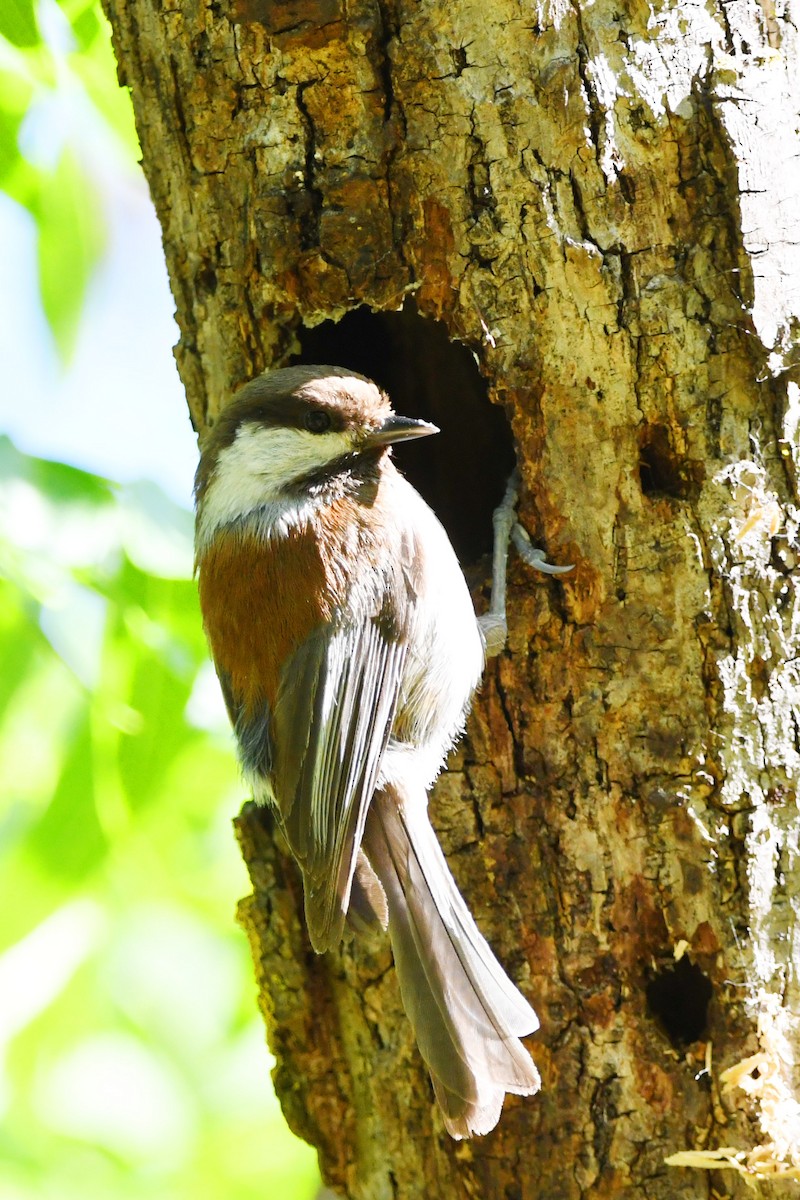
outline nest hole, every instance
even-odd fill
[[[704,1038],[708,1028],[708,1010],[713,991],[711,982],[699,967],[683,957],[676,964],[661,971],[648,984],[646,991],[648,1010],[660,1023],[674,1047],[680,1048]]]
[[[662,424],[645,425],[640,438],[639,459],[640,485],[644,496],[652,500],[666,497],[679,500],[687,500],[696,496],[703,476],[702,465],[683,460],[677,455],[672,444],[668,428]]]
[[[432,507],[444,525],[463,565],[474,563],[492,550],[492,512],[501,499],[515,462],[514,445],[509,424],[502,409],[490,402],[487,385],[468,346],[450,340],[445,323],[421,316],[412,301],[396,312],[375,312],[362,305],[337,322],[331,320],[298,331],[300,353],[292,357],[292,363],[339,365],[370,377],[388,392],[396,413],[431,421],[442,430],[436,437],[393,449],[398,466]]]

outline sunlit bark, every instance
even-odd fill
[[[473,351],[492,397],[510,419],[524,477],[522,519],[552,559],[577,565],[560,583],[512,566],[509,650],[489,669],[464,742],[438,787],[432,808],[456,876],[494,947],[543,1019],[531,1046],[545,1081],[540,1097],[509,1100],[497,1131],[479,1142],[455,1145],[444,1133],[401,1009],[387,946],[380,938],[319,959],[307,948],[298,880],[262,817],[248,809],[238,826],[255,893],[243,906],[277,1068],[276,1081],[290,1123],[318,1147],[326,1179],[347,1197],[658,1198],[750,1195],[736,1169],[707,1173],[711,1157],[665,1166],[675,1152],[767,1148],[738,1165],[800,1169],[797,940],[800,609],[797,592],[797,318],[800,311],[800,66],[796,28],[785,5],[597,3],[270,0],[152,5],[146,0],[107,0],[123,79],[132,87],[146,170],[161,221],[181,332],[178,359],[196,427],[214,415],[236,384],[316,343],[304,331],[362,306],[393,312],[408,298]],[[419,351],[413,327],[402,357],[413,378],[447,380],[448,362]],[[382,325],[360,324],[374,358],[398,359]],[[759,1057],[728,1082],[720,1075],[753,1054]],[[342,334],[342,359],[359,349]]]

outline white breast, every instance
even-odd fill
[[[453,548],[437,517],[412,487],[399,475],[393,481],[394,499],[421,549],[422,576],[413,624],[409,658],[402,685],[401,707],[417,731],[413,741],[413,767],[422,787],[427,788],[440,769],[446,755],[463,728],[470,700],[482,673],[484,661],[483,643],[469,592]],[[410,747],[391,742],[380,774],[389,782],[397,768],[408,777]]]

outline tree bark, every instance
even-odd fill
[[[783,3],[675,1],[657,12],[644,0],[525,4],[512,0],[215,0],[211,4],[107,0],[123,82],[131,85],[147,175],[159,215],[181,332],[177,356],[195,426],[201,431],[238,385],[267,367],[318,354],[398,384],[409,416],[437,412],[454,434],[426,479],[473,565],[481,556],[489,512],[509,462],[507,418],[523,474],[522,520],[553,561],[577,564],[560,582],[511,565],[509,649],[488,668],[465,739],[436,788],[431,810],[456,877],[486,935],[543,1020],[530,1045],[544,1078],[540,1097],[508,1100],[497,1131],[467,1144],[446,1136],[401,1008],[386,940],[356,940],[318,959],[304,935],[300,882],[265,813],[246,806],[237,828],[255,890],[241,910],[250,937],[281,1099],[291,1126],[318,1147],[325,1180],[353,1200],[431,1196],[523,1198],[745,1196],[747,1181],[800,1172],[798,990],[800,605],[797,597],[798,325],[800,310],[800,93],[796,26]],[[475,603],[484,604],[485,563],[477,563]]]

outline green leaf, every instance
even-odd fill
[[[138,162],[141,152],[135,125],[130,93],[127,87],[120,86],[116,73],[117,67],[111,42],[110,27],[101,11],[96,9],[96,24],[91,38],[82,36],[88,32],[85,19],[79,28],[77,24],[72,27],[81,44],[81,52],[72,56],[70,62],[71,68],[82,83],[91,102],[119,139],[126,157],[131,164]]]
[[[8,111],[3,102],[2,90],[0,92],[0,186],[4,186],[5,178],[10,176],[20,157],[17,141],[18,133],[22,118],[22,114]],[[0,79],[0,90],[2,88],[2,79]]]
[[[0,186],[6,191],[5,180],[10,177],[20,157],[16,141],[19,123],[5,111],[0,110]]]
[[[69,504],[103,506],[113,503],[117,496],[117,488],[108,480],[66,463],[29,456],[20,452],[6,435],[0,435],[0,479],[21,478],[34,485],[39,492],[58,505]]]
[[[99,864],[108,852],[108,844],[98,819],[96,803],[90,716],[85,712],[73,733],[57,786],[47,809],[30,834],[30,847],[52,875],[80,879]]]
[[[66,148],[43,191],[38,216],[39,234],[38,251],[40,286],[43,306],[63,362],[68,361],[74,348],[83,302],[92,271],[101,254],[105,240],[101,208],[92,185],[80,167],[73,153]]]
[[[38,626],[24,610],[22,597],[18,589],[9,582],[0,578],[0,644],[3,648],[3,666],[0,675],[0,723],[13,695],[32,669],[35,654],[44,647],[44,639]]]
[[[29,477],[38,489],[50,499],[60,504],[68,504],[73,503],[95,507],[102,507],[114,502],[115,487],[106,479],[79,469],[69,464],[41,459],[33,460],[31,473]]]
[[[69,57],[70,68],[82,83],[92,104],[118,137],[131,164],[139,160],[140,148],[135,129],[131,99],[128,89],[120,85],[117,78],[117,65],[112,46],[110,25],[99,4],[92,0],[58,0],[60,7],[70,23],[78,50]]]
[[[69,22],[79,48],[83,50],[89,45],[96,35],[100,24],[103,18],[99,5],[93,0],[58,0],[59,6]]]
[[[22,68],[16,69],[13,63],[10,69],[0,69],[0,188],[20,203],[33,210],[37,201],[40,184],[38,170],[23,157],[19,149],[18,140],[19,131],[33,98],[34,85]]]
[[[40,41],[40,36],[36,20],[33,0],[2,0],[0,7],[0,34],[14,45],[23,48],[29,48],[38,45]]]
[[[142,655],[136,663],[128,704],[141,718],[141,727],[121,736],[119,748],[120,776],[132,809],[136,810],[159,798],[159,784],[174,757],[191,741],[198,741],[198,735],[186,726],[183,716],[191,690],[190,684],[176,676],[159,655]]]

